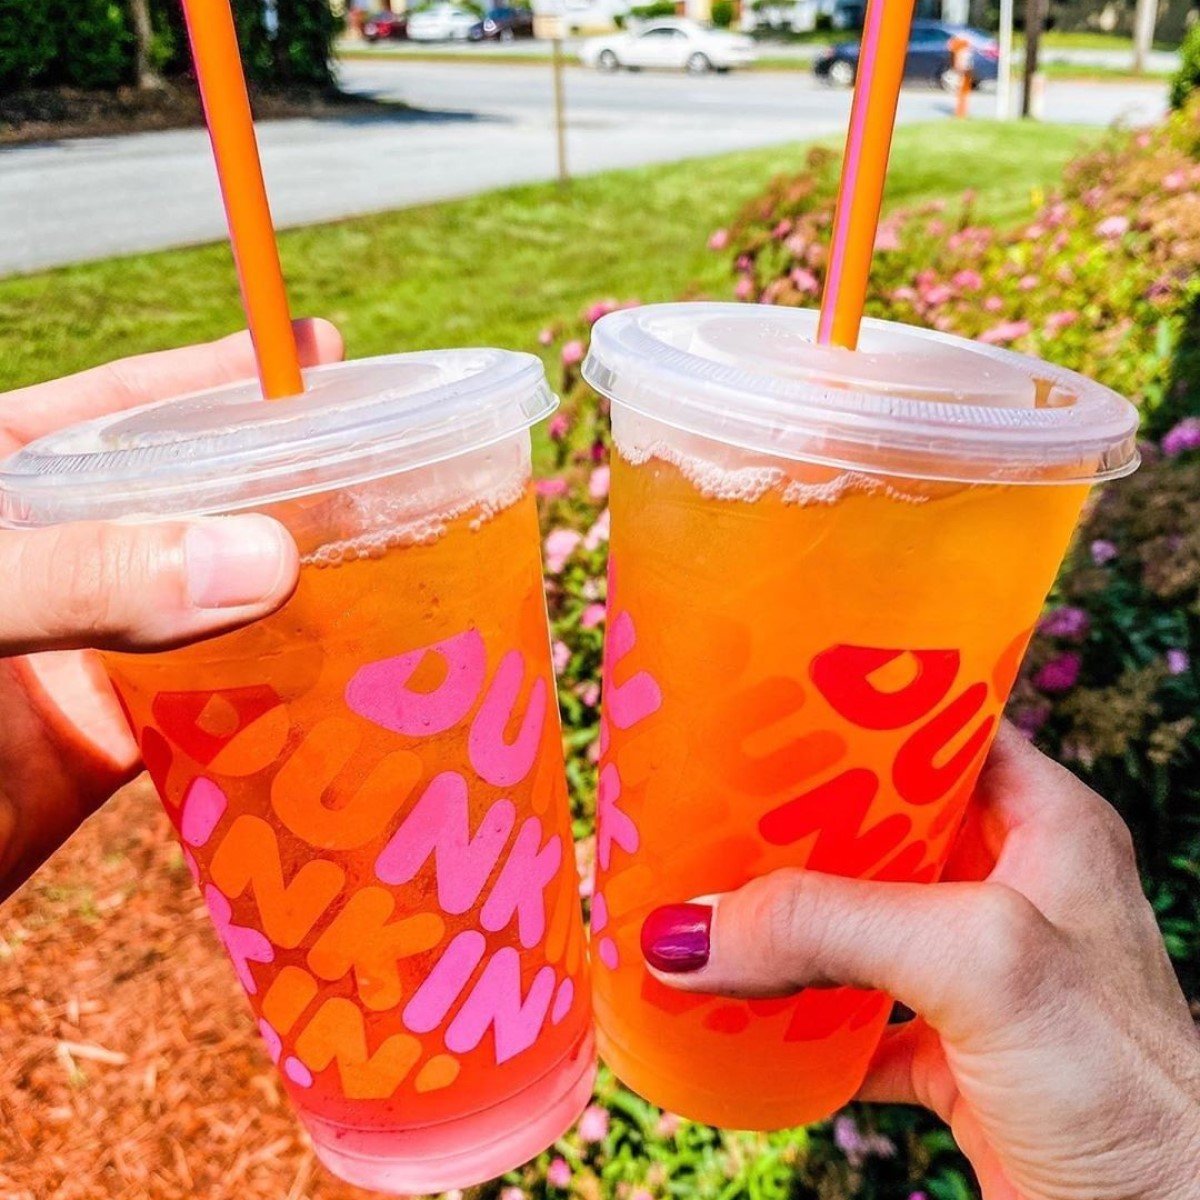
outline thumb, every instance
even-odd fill
[[[278,522],[257,513],[188,521],[140,524],[77,523],[36,531],[0,531],[0,576],[5,582],[5,602],[0,615],[0,657],[54,649],[85,648],[136,650],[163,649],[216,634],[264,616],[281,606],[293,592],[298,574],[298,552],[290,536]]]
[[[649,968],[662,982],[679,989],[747,998],[790,995],[805,987],[851,986],[885,991],[921,1015],[943,1035],[954,1038],[1008,1007],[1004,1020],[1011,1020],[1030,971],[1046,960],[1055,931],[1038,910],[1018,892],[996,882],[925,885],[856,880],[800,870],[781,870],[749,883],[738,891],[653,910],[642,927],[642,948]]]

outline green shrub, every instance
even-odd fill
[[[727,29],[732,26],[734,14],[734,6],[732,0],[713,0],[711,8],[711,19],[714,27]]]
[[[651,3],[633,6],[630,10],[629,16],[634,19],[644,20],[676,15],[676,7],[672,0],[652,0]]]
[[[10,90],[40,82],[52,66],[55,55],[54,23],[46,6],[24,0],[0,0],[0,90]]]
[[[134,41],[125,6],[116,0],[55,0],[44,4],[60,34],[55,68],[51,77],[54,82],[87,89],[113,89],[132,80]]]
[[[1170,98],[1172,108],[1181,108],[1189,96],[1200,87],[1200,22],[1197,22],[1187,34],[1180,48],[1180,65],[1171,81]]]

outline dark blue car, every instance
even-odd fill
[[[994,83],[997,77],[999,55],[998,44],[987,33],[965,26],[956,26],[937,21],[913,20],[904,73],[905,80],[927,82],[951,91],[958,90],[959,78],[954,69],[950,43],[956,37],[966,38],[974,49],[973,78],[976,88],[982,83]],[[852,86],[856,77],[859,53],[859,43],[843,43],[831,47],[815,61],[814,69],[817,76],[839,86]]]

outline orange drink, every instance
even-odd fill
[[[254,626],[167,654],[104,656],[142,751],[269,1050],[323,1162],[353,1183],[401,1193],[436,1191],[489,1179],[540,1152],[574,1121],[590,1093],[594,1070],[588,987],[530,473],[528,424],[553,406],[536,359],[467,351],[379,360],[312,371],[304,396],[265,405],[229,389],[135,413],[66,436],[71,446],[138,446],[143,476],[129,486],[164,490],[140,502],[161,513],[184,483],[172,471],[155,480],[156,447],[201,494],[217,473],[214,443],[233,436],[254,450],[240,474],[228,470],[234,447],[219,447],[227,491],[288,524],[303,554],[298,589],[282,610]],[[285,482],[267,467],[292,460]],[[48,463],[54,444],[31,448]],[[287,495],[298,471],[309,478]]]
[[[882,880],[933,882],[942,869],[1028,640],[1092,480],[1133,468],[1135,415],[1124,401],[1082,379],[1029,360],[898,327],[866,323],[859,353],[814,347],[815,314],[750,306],[678,305],[623,312],[598,323],[585,375],[613,400],[612,534],[593,923],[596,1013],[601,1054],[623,1080],[658,1105],[715,1125],[769,1129],[821,1119],[853,1096],[888,1017],[888,997],[847,988],[809,989],[789,998],[743,1002],[674,991],[647,973],[638,944],[642,922],[653,908],[725,891],[783,866]]]

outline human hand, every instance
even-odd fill
[[[299,564],[295,545],[280,525],[260,515],[138,524],[81,523],[36,531],[0,531],[0,579],[4,579],[4,603],[0,608],[0,899],[9,894],[98,806],[139,770],[138,752],[102,668],[87,648],[154,650],[215,634],[261,617],[278,608],[294,589]],[[0,395],[0,459],[47,432],[102,414],[252,376],[255,368],[250,338],[244,333],[204,345],[129,358],[58,380]],[[305,365],[341,358],[341,337],[326,321],[300,321],[295,326],[301,359]]]
[[[675,988],[749,998],[786,995],[808,986],[847,985],[883,989],[920,1015],[909,1024],[889,1029],[861,1087],[859,1100],[925,1105],[946,1121],[977,1173],[985,1200],[1183,1200],[1200,1196],[1200,1040],[1139,883],[1130,835],[1116,812],[1084,784],[1004,728],[976,789],[978,827],[993,867],[985,881],[918,885],[851,880],[804,871],[778,871],[731,893],[654,911],[643,927],[643,948],[653,974]]]

